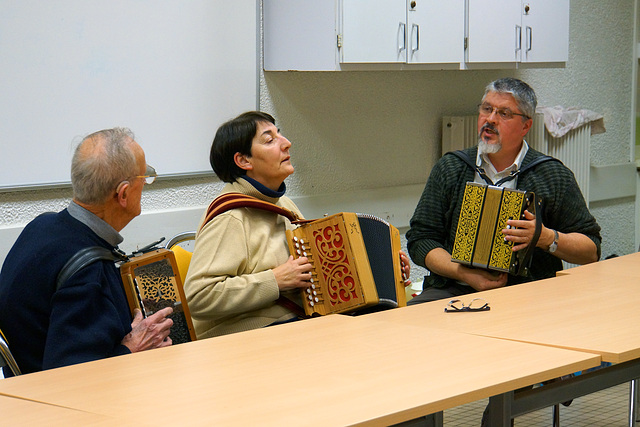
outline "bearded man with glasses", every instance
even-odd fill
[[[115,252],[123,239],[119,232],[141,211],[141,195],[144,184],[153,182],[157,173],[146,162],[143,149],[136,143],[130,129],[115,128],[100,131],[87,136],[77,147],[72,161],[71,176],[73,199],[67,208],[57,213],[46,213],[37,217],[25,227],[5,259],[0,275],[0,325],[22,374],[170,345],[169,331],[173,323],[167,316],[173,311],[169,306],[144,319],[139,311],[132,320],[120,274],[113,261],[101,260],[88,265],[60,283],[57,278],[64,265],[80,250],[96,246]],[[5,368],[5,377],[12,373]]]
[[[478,146],[463,150],[462,156],[447,152],[433,168],[410,223],[410,230],[406,233],[410,258],[417,264],[427,268],[431,274],[425,277],[422,293],[408,303],[413,304],[459,296],[485,290],[552,277],[562,268],[562,260],[579,265],[597,261],[600,256],[600,227],[589,211],[572,172],[557,159],[537,163],[543,154],[528,146],[524,138],[531,127],[537,101],[534,90],[523,81],[513,78],[501,78],[489,84],[478,107]],[[469,267],[452,261],[451,256],[463,199],[466,182],[495,185],[532,192],[542,199],[542,206],[536,214],[541,216],[541,229],[527,275],[521,276]],[[534,237],[536,218],[531,212],[525,210],[523,219],[507,221],[508,228],[502,231],[506,240],[513,242],[513,251],[525,250]]]

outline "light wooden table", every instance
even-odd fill
[[[492,310],[484,312],[460,313],[444,313],[448,300],[437,301],[368,315],[378,320],[390,321],[400,324],[442,329],[453,331],[590,352],[601,355],[605,362],[619,363],[640,358],[640,334],[636,333],[640,321],[640,278],[620,276],[614,278],[603,275],[586,276],[577,274],[563,276],[464,296],[460,299],[467,303],[476,296],[488,301]]]
[[[631,254],[600,261],[598,262],[575,267],[558,272],[557,276],[579,274],[589,276],[605,276],[610,277],[623,276],[640,278],[640,252],[636,252]]]
[[[86,426],[111,426],[117,424],[117,420],[111,417],[69,408],[17,398],[0,395],[0,425],[7,426],[49,426],[53,427]]]
[[[444,313],[448,300],[437,301],[369,315],[372,319],[408,326],[418,326],[428,329],[437,329],[588,352],[600,355],[603,361],[617,365],[544,388],[544,393],[554,398],[541,397],[542,391],[524,394],[531,397],[530,402],[508,411],[503,407],[512,403],[502,402],[502,410],[515,416],[537,408],[568,400],[640,377],[640,335],[636,332],[640,321],[640,258],[636,253],[573,269],[568,273],[550,279],[463,296],[461,300],[468,303],[477,296],[489,302],[492,310],[484,312]]]
[[[333,315],[314,319],[215,338],[124,356],[0,380],[0,394],[17,396],[116,418],[119,424],[152,425],[296,425],[315,426],[338,425],[388,425],[414,419],[449,408],[599,365],[601,360],[598,355],[512,341],[477,336],[377,320],[367,316],[355,317]],[[406,371],[408,359],[419,360],[414,370]]]

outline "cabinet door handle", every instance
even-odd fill
[[[405,23],[401,22],[399,24],[397,37],[398,43],[398,51],[399,53],[406,49],[406,34],[405,27],[406,29]]]
[[[416,52],[419,48],[419,39],[420,41],[419,34],[419,25],[414,23],[415,24],[412,24],[412,53]],[[413,35],[415,29],[415,39],[414,39]],[[414,44],[413,40],[416,40]]]
[[[528,52],[532,50],[532,27],[528,26],[527,25],[526,30],[527,46],[526,51]]]
[[[515,49],[516,53],[521,50],[521,27],[520,25],[516,25],[515,28]]]

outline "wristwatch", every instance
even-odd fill
[[[558,244],[559,236],[558,232],[556,230],[552,230],[554,231],[554,238],[553,242],[549,245],[548,250],[549,253],[554,253],[557,249]]]

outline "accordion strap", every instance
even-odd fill
[[[264,201],[257,198],[240,193],[225,193],[214,199],[207,209],[207,213],[200,230],[210,221],[216,216],[231,209],[242,208],[246,207],[265,210],[287,217],[292,223],[297,224],[304,223],[310,221],[301,219],[296,213],[292,211],[269,202]],[[286,308],[301,318],[308,318],[303,309],[296,303],[284,296],[280,296],[276,301],[276,303]]]
[[[288,209],[276,205],[272,203],[261,200],[257,198],[239,193],[225,193],[214,199],[208,207],[206,216],[200,230],[211,220],[216,216],[222,213],[232,209],[248,207],[270,211],[287,217],[293,223],[298,223],[305,222],[305,220],[301,220],[299,216],[294,212]]]
[[[80,270],[94,262],[102,260],[115,262],[118,261],[124,261],[128,259],[126,255],[115,250],[111,250],[100,246],[90,246],[82,249],[73,255],[64,265],[57,277],[56,284],[56,291],[71,277]]]
[[[533,197],[527,209],[535,215],[535,227],[533,236],[527,247],[519,251],[517,255],[519,260],[517,269],[515,274],[519,276],[528,276],[530,267],[535,249],[541,233],[542,225],[541,215],[542,201],[539,197],[532,193],[528,193]]]
[[[559,160],[553,157],[546,155],[541,156],[535,159],[530,163],[515,171],[512,171],[510,175],[501,179],[495,183],[487,176],[483,168],[476,165],[471,159],[467,153],[462,150],[458,150],[447,153],[454,155],[466,163],[470,167],[476,171],[487,184],[499,186],[504,183],[512,180],[522,173],[546,161],[552,160],[559,161]]]

